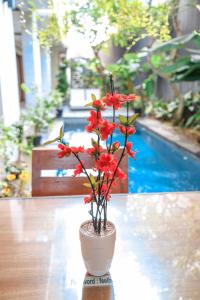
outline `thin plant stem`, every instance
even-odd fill
[[[124,144],[124,147],[122,151],[122,153],[116,167],[111,180],[109,185],[108,190],[106,194],[105,199],[107,199],[108,194],[114,180],[114,178],[116,174],[118,168],[124,155],[126,147],[126,144],[128,139],[127,128],[126,129]],[[127,120],[128,122],[129,106],[129,102],[127,102]]]
[[[80,163],[84,171],[84,172],[88,179],[91,185],[93,192],[96,203],[97,201],[94,188],[89,175],[88,175],[87,171],[78,155],[76,153],[72,152],[77,159]]]
[[[97,203],[97,201],[94,187],[91,181],[90,176],[89,176],[87,171],[81,160],[78,155],[79,154],[77,154],[73,152],[72,152],[73,154],[77,159],[81,165],[84,171],[84,172],[88,179],[90,183],[93,193],[94,198],[96,203]],[[95,228],[95,220],[94,216],[93,203],[91,203],[91,210],[92,220],[94,228]]]
[[[114,83],[113,78],[111,73],[109,77],[110,79],[110,89],[112,96],[114,95],[115,91]],[[111,151],[111,149],[113,138],[113,132],[110,137],[110,144],[108,149],[108,153],[112,152]],[[115,117],[116,119],[115,115],[116,115],[115,111],[115,107],[113,105],[113,123],[115,123]]]
[[[103,209],[107,209],[107,197],[108,195],[113,182],[118,168],[121,162],[124,155],[124,153],[126,148],[126,144],[128,139],[127,128],[126,129],[126,130],[124,142],[124,147],[122,151],[122,153],[116,167],[111,180],[106,194],[102,199],[102,208],[101,213]],[[128,123],[129,113],[129,102],[127,102],[127,111],[126,118],[127,116],[127,121]],[[105,221],[104,226],[105,227],[106,227],[105,223],[106,223]],[[107,215],[107,212],[106,213]]]
[[[96,228],[97,228],[97,224],[99,209],[100,202],[101,186],[100,181],[101,177],[101,173],[99,169],[97,178],[98,184],[98,196],[97,205],[96,216],[95,220],[96,224]],[[100,132],[98,127],[97,132],[97,137],[98,135],[97,143],[98,147],[97,160],[99,159],[100,154],[99,150],[100,144]],[[99,119],[99,111],[97,108],[97,119]],[[98,227],[99,229],[99,226]]]

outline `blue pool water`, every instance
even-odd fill
[[[129,159],[129,169],[128,173],[129,181],[129,192],[132,193],[166,192],[173,191],[200,191],[200,160],[189,153],[168,142],[141,126],[137,126],[137,133],[133,136],[129,137],[129,141],[133,142],[134,148],[137,151],[136,160]],[[75,134],[82,132],[84,128],[84,124],[65,125],[65,130],[74,132]],[[123,145],[123,137],[116,133],[113,140],[117,140]]]

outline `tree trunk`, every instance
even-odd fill
[[[173,123],[174,125],[178,125],[182,119],[184,111],[184,97],[175,83],[171,83],[171,87],[174,93],[174,94],[179,100],[178,108],[176,113],[175,116]]]
[[[100,58],[99,53],[99,49],[98,49],[94,47],[92,47],[93,51],[95,57],[99,63],[99,66],[97,63],[96,67],[97,71],[99,74],[102,81],[101,92],[101,96],[105,94],[106,86],[106,75],[105,73],[106,69],[103,64]]]

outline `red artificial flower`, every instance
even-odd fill
[[[114,172],[117,164],[117,161],[113,155],[108,153],[105,153],[100,155],[98,160],[96,162],[96,168],[101,171],[108,175]]]
[[[89,120],[89,125],[85,127],[85,128],[87,132],[91,132],[98,128],[102,122],[101,113],[102,112],[90,111],[90,117],[87,118],[88,122]]]
[[[137,99],[137,96],[134,94],[131,94],[127,95],[123,95],[121,101],[124,103],[133,101]]]
[[[97,144],[94,144],[94,146],[90,148],[89,148],[86,150],[88,154],[93,155],[95,155],[104,151],[102,147],[100,146],[99,148]]]
[[[83,171],[82,165],[81,164],[77,164],[74,171],[74,176],[76,176],[82,173]]]
[[[103,120],[100,128],[100,133],[101,139],[102,141],[107,140],[108,136],[111,135],[116,127],[117,126],[113,123],[109,123],[107,120]]]
[[[127,154],[134,159],[135,159],[134,155],[136,154],[136,151],[131,151],[132,149],[131,150],[132,146],[132,143],[131,142],[127,142],[126,145]]]
[[[106,200],[109,201],[109,200],[111,197],[111,196],[108,192],[108,188],[109,186],[105,184],[103,184],[101,188],[101,192],[102,196],[106,197]],[[111,188],[110,191],[111,193]]]
[[[90,195],[85,197],[84,198],[84,202],[85,204],[89,203],[93,201],[93,195],[91,192]]]
[[[97,100],[93,101],[93,102],[92,106],[97,109],[102,110],[106,109],[105,108],[105,105],[102,100]]]
[[[119,125],[119,130],[120,128],[121,133],[125,135],[126,133],[126,129],[127,131],[127,135],[130,135],[135,134],[136,131],[134,127],[127,127],[123,125]]]
[[[116,177],[122,180],[126,179],[127,175],[118,167],[116,173]]]
[[[121,103],[122,105],[121,99],[122,101],[122,95],[120,94],[113,94],[113,95],[109,93],[107,93],[105,97],[102,98],[102,101],[108,106],[114,107],[116,110],[120,108],[121,108]]]
[[[77,154],[79,153],[83,153],[84,151],[84,147],[80,146],[78,147],[71,147],[71,151]]]
[[[119,125],[119,130],[120,128],[121,133],[125,135],[126,133],[126,127],[123,125]]]
[[[117,151],[120,147],[120,143],[119,142],[115,142],[112,144],[112,148],[111,148],[113,153]]]
[[[62,144],[58,144],[58,148],[62,150],[57,154],[58,158],[61,158],[65,156],[69,156],[71,153],[71,148],[68,146],[66,146]]]
[[[103,184],[101,188],[101,192],[105,194],[108,190],[108,186],[105,184]]]

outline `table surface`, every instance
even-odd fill
[[[101,300],[113,299],[123,300],[200,300],[200,192],[193,193],[172,193],[133,195],[115,195],[110,202],[108,212],[109,219],[115,223],[117,230],[116,247],[110,274],[101,278],[88,277],[84,267],[80,251],[78,230],[81,222],[88,218],[88,206],[84,205],[81,197],[36,198],[28,199],[10,199],[0,200],[0,300],[7,300]]]

